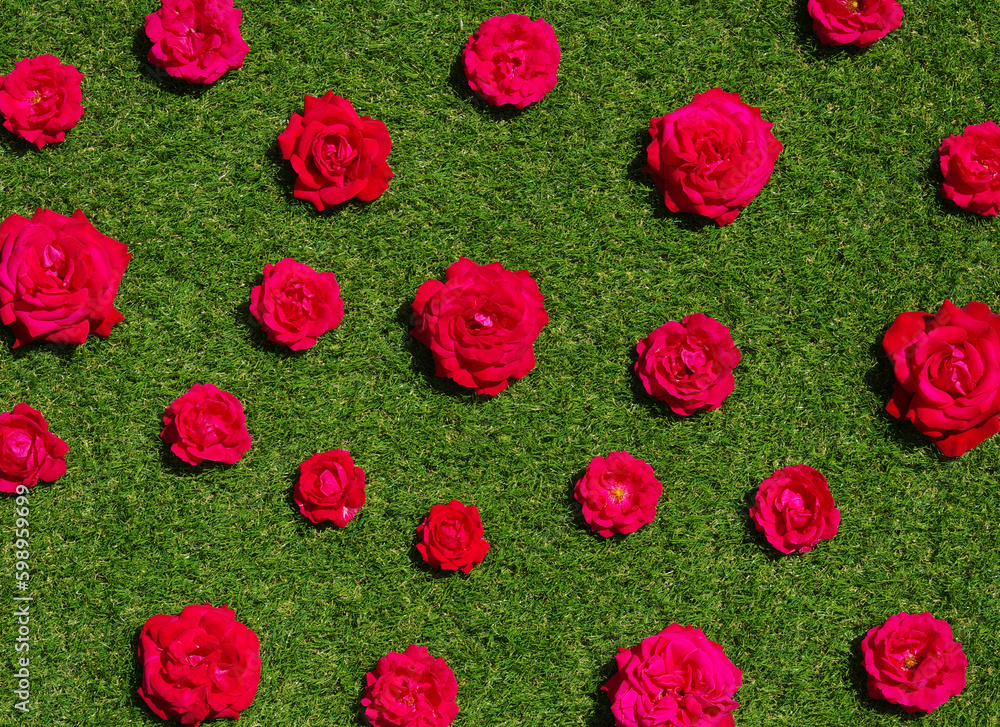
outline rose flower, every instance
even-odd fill
[[[390,651],[378,661],[375,670],[366,674],[366,687],[361,701],[367,719],[373,727],[448,727],[459,713],[456,701],[458,684],[454,674],[444,659],[431,657],[426,647],[411,644],[404,653]]]
[[[808,0],[807,10],[813,21],[813,28],[822,44],[836,46],[852,44],[862,48],[869,46],[892,31],[900,27],[904,13],[901,4],[896,0]]]
[[[19,486],[32,487],[40,480],[53,481],[63,476],[67,469],[65,456],[68,452],[68,446],[66,442],[48,430],[48,423],[41,413],[25,403],[17,403],[11,412],[0,412],[0,492],[15,493]]]
[[[657,479],[651,466],[643,460],[633,457],[625,451],[610,453],[607,458],[594,457],[588,465],[585,474],[575,485],[574,496],[582,506],[584,518],[594,531],[605,537],[633,532],[654,520],[659,499],[662,494],[662,485]]]
[[[474,505],[467,506],[457,500],[452,500],[447,504],[435,504],[417,529],[418,541],[415,547],[428,565],[446,570],[460,570],[468,575],[474,566],[482,562],[491,545],[483,538],[484,530],[478,510]]]
[[[940,194],[965,210],[986,216],[996,215],[1000,204],[1000,128],[992,120],[980,124],[966,126],[963,135],[952,135],[944,139],[939,150],[941,171],[944,177]]]
[[[81,83],[83,76],[74,66],[61,63],[57,57],[50,55],[43,55],[32,58],[26,58],[16,63],[13,71],[6,76],[0,76],[0,113],[5,119],[3,126],[9,131],[42,149],[48,143],[62,142],[65,138],[65,132],[75,126],[83,115]]]
[[[555,86],[560,58],[560,48],[553,29],[543,18],[533,21],[527,16],[515,14],[496,16],[484,21],[475,33],[471,35],[462,52],[465,74],[471,90],[495,107],[510,103],[520,109],[541,99]]]
[[[160,10],[146,16],[145,31],[153,45],[147,56],[152,64],[164,69],[170,76],[180,78],[192,83],[210,84],[231,69],[242,67],[249,46],[244,42],[239,28],[242,18],[242,10],[233,7],[233,0],[161,0]]]
[[[355,466],[352,457],[346,450],[337,449],[315,454],[299,465],[300,476],[293,490],[293,497],[303,515],[314,523],[329,521],[339,527],[345,527],[357,514],[365,502],[365,472],[360,468]]]
[[[831,538],[837,533],[840,521],[840,512],[836,507],[825,477],[817,470],[806,465],[797,465],[779,469],[761,483],[749,513],[757,530],[764,533],[769,543],[783,553],[808,552],[821,540]]]
[[[239,400],[228,392],[220,390],[212,384],[196,384],[168,406],[163,417],[164,428],[160,435],[163,440],[171,444],[171,451],[184,461],[192,465],[197,465],[206,460],[232,464],[240,460],[243,454],[250,448],[252,441],[246,428],[244,410]]]
[[[291,258],[284,258],[274,265],[266,264],[263,271],[263,282],[251,290],[250,311],[266,333],[270,342],[287,346],[294,351],[310,348],[317,342],[317,337],[338,326],[343,317],[344,305],[339,293],[339,286],[333,272],[317,272],[312,268]]]

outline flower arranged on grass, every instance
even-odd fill
[[[343,318],[344,306],[336,278],[332,272],[318,272],[309,266],[289,258],[284,258],[274,265],[266,264],[263,271],[263,282],[251,290],[250,312],[259,323],[272,343],[286,346],[295,351],[312,347],[320,335],[337,327]]]
[[[836,507],[826,479],[819,471],[807,465],[797,465],[779,469],[762,482],[756,494],[755,504],[748,510],[757,530],[764,533],[769,543],[783,553],[808,552],[821,540],[831,538],[837,533],[840,521],[840,512]]]
[[[608,693],[616,727],[733,727],[734,721],[731,712],[739,706],[732,698],[742,683],[742,674],[725,655],[721,646],[709,640],[700,629],[673,623],[658,634],[647,638],[629,649],[620,648],[616,658],[618,671],[601,689]]]
[[[195,727],[205,719],[227,718],[238,719],[240,711],[250,706],[257,691],[261,668],[258,637],[250,628],[235,619],[235,613],[226,606],[218,607],[206,604],[186,606],[179,615],[156,615],[147,620],[140,632],[138,656],[142,671],[142,681],[138,693],[153,712],[163,719],[170,719]]]
[[[196,384],[167,407],[163,417],[164,428],[159,436],[171,445],[171,451],[184,461],[195,466],[206,460],[232,464],[240,460],[243,454],[250,448],[252,441],[245,425],[246,421],[242,404],[235,396],[210,384]]]
[[[941,172],[945,178],[941,188],[942,196],[966,210],[985,216],[996,215],[1000,206],[1000,128],[992,120],[980,124],[966,126],[963,135],[952,135],[944,139],[939,150]]]
[[[460,570],[468,575],[472,568],[482,562],[491,545],[484,538],[484,530],[478,509],[473,505],[466,506],[456,499],[446,504],[435,504],[417,529],[418,541],[415,547],[428,565],[446,570]]]
[[[950,457],[960,456],[1000,430],[1000,315],[993,314],[986,304],[973,301],[961,309],[946,299],[937,314],[906,312],[899,314],[884,336],[883,347],[892,362],[896,381],[892,396],[886,408],[893,417],[910,421],[917,429],[929,437],[942,453]]]
[[[0,115],[5,119],[3,127],[41,149],[47,144],[61,142],[65,139],[65,132],[75,126],[83,115],[81,82],[84,76],[73,66],[61,63],[57,57],[50,55],[43,55],[16,62],[13,71],[5,76],[0,76]]]
[[[356,467],[349,452],[342,448],[315,454],[299,465],[300,476],[293,490],[293,497],[303,515],[314,523],[329,521],[339,527],[345,527],[357,514],[365,502],[365,473],[360,467]]]
[[[946,621],[933,618],[930,613],[910,614],[903,612],[889,618],[885,623],[871,629],[861,643],[869,696],[899,705],[908,713],[932,711],[963,690],[966,683],[967,660],[960,643],[954,641],[950,626]]]
[[[813,28],[822,44],[837,46],[852,44],[863,48],[869,46],[892,31],[900,27],[904,13],[901,4],[896,0],[808,0],[807,9],[813,20]]]
[[[584,518],[594,531],[605,537],[633,532],[654,520],[659,499],[662,494],[662,485],[657,479],[651,466],[643,460],[634,457],[624,451],[610,453],[607,458],[595,456],[588,465],[585,474],[576,483],[574,493],[576,500],[582,505]]]
[[[153,45],[147,56],[152,64],[164,69],[169,75],[193,83],[210,84],[231,69],[242,67],[249,47],[244,41],[239,28],[242,18],[242,10],[233,7],[233,0],[161,0],[160,10],[146,16],[145,31]]]
[[[402,653],[391,651],[379,660],[375,670],[366,674],[366,687],[361,701],[367,719],[373,727],[446,727],[452,723],[457,715],[457,681],[453,672],[443,658],[432,657],[426,647],[412,644]]]
[[[527,15],[509,14],[504,16],[495,16],[483,22],[475,33],[471,35],[463,50],[463,62],[466,78],[471,89],[494,107],[509,104],[522,108],[543,98],[555,86],[560,58],[560,48],[553,28],[542,18],[532,21]]]
[[[449,377],[462,386],[473,388],[477,394],[495,395],[508,387],[510,378],[521,379],[535,366],[533,343],[549,319],[544,307],[544,300],[528,270],[510,271],[497,262],[481,266],[463,256],[446,270],[446,282],[427,280],[417,291],[413,305],[414,325],[411,334],[419,341],[430,348],[436,364],[436,375]]]
[[[131,256],[126,245],[99,232],[79,209],[70,217],[40,207],[30,220],[13,213],[0,226],[0,321],[12,327],[16,337],[14,347],[37,340],[59,343],[82,344],[90,333],[108,337],[113,326],[125,319],[113,305],[120,283]]]
[[[293,196],[313,203],[320,211],[355,197],[362,201],[373,201],[385,191],[393,175],[386,160],[391,150],[391,139],[384,123],[366,116],[360,118],[351,103],[331,91],[319,99],[306,94],[303,115],[293,113],[287,127],[277,138],[283,157],[288,160],[297,175]]]
[[[48,423],[41,413],[25,403],[17,403],[11,411],[0,413],[0,492],[15,493],[19,486],[32,487],[40,480],[53,481],[63,476],[67,469],[65,455],[69,452],[67,443],[48,430]]]
[[[650,174],[664,197],[665,204],[671,211],[696,213],[711,218],[720,226],[731,223],[743,208],[751,202],[770,179],[777,158],[783,147],[770,131],[773,125],[763,120],[759,109],[742,102],[739,95],[715,88],[695,96],[691,103],[661,117],[651,119],[649,133],[653,139],[647,148],[647,164],[643,171]]]
[[[723,400],[731,394],[736,383],[732,371],[740,363],[741,353],[732,340],[729,329],[716,320],[700,312],[684,317],[683,322],[669,321],[638,342],[635,370],[648,394],[664,402],[677,414],[687,416],[701,410],[711,411],[720,407]]]

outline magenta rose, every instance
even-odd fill
[[[658,634],[647,638],[628,650],[620,648],[616,658],[618,671],[601,689],[608,693],[616,727],[735,727],[732,713],[739,705],[731,698],[742,684],[742,674],[725,655],[720,645],[707,639],[700,629],[673,623]]]
[[[892,31],[900,27],[904,12],[898,0],[809,0],[807,7],[809,13],[813,20],[813,28],[822,44],[837,46],[851,44],[864,48],[869,46]]]
[[[906,419],[930,439],[948,457],[960,456],[1000,430],[1000,315],[993,314],[985,304],[973,301],[961,309],[946,299],[938,313],[908,312],[899,314],[884,336],[883,347],[892,362],[896,381],[892,396],[886,407],[890,415],[900,420]]]
[[[861,643],[869,696],[876,699],[883,699],[900,706],[908,713],[932,711],[963,690],[966,684],[967,660],[960,643],[954,641],[950,626],[946,621],[935,619],[927,612],[912,615],[904,612],[890,617],[884,624],[872,628]]]
[[[542,99],[555,86],[560,58],[560,47],[553,29],[543,18],[533,21],[526,15],[509,14],[504,16],[495,16],[483,22],[475,33],[471,35],[462,52],[465,74],[471,90],[495,107],[509,103],[521,109]]]
[[[741,354],[731,338],[729,328],[700,312],[684,317],[682,322],[670,321],[656,329],[637,344],[638,359],[634,368],[647,393],[664,402],[677,414],[687,416],[700,410],[713,411],[734,391],[735,381],[732,371],[740,362]]]
[[[756,494],[755,504],[748,510],[757,530],[764,533],[769,543],[783,553],[808,552],[821,540],[831,538],[837,533],[840,521],[840,512],[836,507],[825,477],[817,470],[806,465],[797,465],[779,469],[762,482]]]
[[[160,10],[146,16],[145,31],[153,45],[147,56],[152,64],[164,69],[170,76],[180,78],[192,83],[210,84],[231,69],[242,67],[249,46],[244,42],[239,28],[242,18],[242,10],[233,7],[233,0],[161,0]]]
[[[48,423],[41,413],[25,403],[17,403],[11,411],[0,413],[0,492],[15,493],[19,486],[32,487],[40,480],[53,481],[63,476],[67,469],[65,456],[68,452],[68,446],[66,442],[48,430]]]
[[[251,290],[250,312],[259,323],[272,343],[286,346],[295,351],[312,347],[320,335],[338,326],[343,318],[344,305],[339,293],[339,286],[333,272],[317,272],[312,268],[291,258],[284,258],[274,265],[266,264],[263,271],[263,282]]]
[[[197,465],[206,460],[232,464],[240,460],[243,454],[250,448],[252,440],[246,428],[244,410],[239,400],[228,392],[220,390],[212,384],[196,384],[168,406],[163,417],[164,428],[159,436],[171,446],[171,451],[184,461],[192,465]]]
[[[357,514],[365,502],[365,472],[360,468],[355,466],[352,457],[346,450],[337,449],[315,454],[299,465],[300,476],[293,490],[293,497],[303,515],[314,523],[329,521],[339,527],[345,527]]]
[[[83,115],[81,83],[83,76],[74,66],[61,63],[57,57],[50,55],[43,55],[32,58],[26,58],[16,63],[13,71],[6,76],[0,76],[0,113],[5,119],[3,127],[41,149],[47,144],[61,142],[65,139],[65,132],[75,126]]]
[[[140,632],[138,656],[142,671],[142,682],[138,692],[150,709],[161,718],[196,727],[205,719],[227,718],[239,719],[239,712],[250,706],[258,689],[261,667],[258,636],[235,618],[234,612],[226,606],[218,607],[205,604],[186,606],[179,615],[156,615],[147,620]]]
[[[391,651],[379,660],[375,670],[366,674],[366,687],[361,701],[367,719],[373,727],[446,727],[452,723],[457,715],[457,680],[444,659],[431,657],[426,647],[411,644],[403,653]]]
[[[293,113],[287,127],[277,138],[283,157],[288,160],[297,175],[293,196],[313,203],[319,211],[353,198],[363,201],[373,201],[386,190],[393,174],[386,161],[391,149],[391,139],[384,123],[366,116],[360,118],[350,102],[330,91],[320,99],[306,94],[303,115]]]
[[[549,319],[544,307],[544,298],[527,270],[509,271],[497,262],[481,266],[463,257],[447,268],[445,282],[430,280],[420,285],[413,304],[414,324],[411,334],[419,341],[430,348],[436,364],[436,375],[449,377],[462,386],[473,388],[477,394],[495,395],[508,387],[510,378],[521,379],[535,366],[533,343]]]
[[[671,211],[696,213],[711,218],[720,226],[731,223],[743,208],[751,202],[770,179],[777,158],[784,146],[769,132],[773,125],[763,120],[759,109],[742,102],[739,95],[716,88],[695,96],[691,103],[661,117],[651,119],[649,133],[653,139],[647,148],[647,164],[643,171],[650,174],[664,197],[665,204]]]
[[[446,570],[460,570],[468,575],[474,566],[482,562],[491,545],[484,539],[484,530],[478,509],[473,505],[466,506],[456,499],[446,504],[435,504],[417,529],[418,541],[415,547],[428,565]]]
[[[126,245],[99,232],[79,209],[70,217],[40,207],[30,220],[13,213],[0,226],[0,321],[12,327],[16,337],[14,347],[37,340],[59,343],[83,344],[90,332],[105,337],[110,334],[112,327],[125,319],[113,305],[120,283],[131,256]]]
[[[643,460],[633,457],[625,451],[610,453],[607,458],[595,456],[588,465],[582,478],[576,482],[574,493],[576,500],[582,505],[584,518],[594,531],[605,537],[633,532],[654,520],[659,499],[662,494],[662,485],[657,479],[651,466]]]
[[[966,210],[985,216],[996,215],[1000,204],[1000,128],[992,120],[980,124],[966,126],[963,135],[953,135],[944,139],[939,150],[941,171],[944,176],[941,192],[942,196]]]

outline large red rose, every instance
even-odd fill
[[[739,706],[732,698],[742,683],[742,673],[725,655],[721,646],[709,640],[700,629],[673,623],[658,634],[647,638],[628,650],[620,648],[616,658],[618,671],[601,689],[608,693],[616,727],[735,727],[731,712]]]
[[[837,533],[840,521],[840,512],[836,507],[825,477],[817,470],[806,465],[796,465],[779,469],[761,483],[749,513],[758,531],[763,532],[769,543],[783,553],[808,552],[822,539],[830,539]]]
[[[544,307],[544,300],[528,270],[509,271],[497,262],[481,266],[464,257],[447,268],[445,282],[430,280],[420,285],[413,304],[414,326],[411,332],[416,339],[431,349],[436,365],[436,375],[450,378],[460,385],[472,388],[479,394],[495,395],[508,387],[508,378],[521,379],[535,366],[533,343],[549,319]]]
[[[896,0],[809,0],[807,7],[809,13],[813,20],[813,27],[821,43],[835,46],[852,44],[863,48],[869,46],[892,31],[900,27],[904,13],[901,4]]]
[[[411,644],[404,653],[391,651],[379,660],[375,670],[366,674],[366,687],[361,701],[367,719],[373,727],[446,727],[452,723],[457,715],[457,679],[444,659],[431,657],[426,647]]]
[[[446,504],[435,504],[417,530],[419,539],[415,547],[428,565],[446,570],[460,570],[468,575],[474,566],[482,562],[491,545],[483,538],[484,530],[478,510],[474,505],[467,506],[455,499]]]
[[[65,138],[65,132],[75,126],[83,115],[81,83],[83,76],[74,66],[61,63],[57,57],[50,55],[43,55],[32,58],[26,58],[16,63],[13,71],[6,76],[0,76],[0,113],[5,119],[3,126],[9,131],[36,145],[40,150],[48,143],[62,142]]]
[[[41,413],[25,403],[17,403],[11,412],[0,412],[0,492],[15,493],[19,486],[32,487],[40,480],[53,481],[66,474],[67,467],[65,457],[69,449],[66,442],[48,430],[48,423]]]
[[[261,667],[258,636],[235,618],[234,612],[226,606],[218,607],[205,604],[187,606],[177,615],[156,615],[147,620],[140,632],[138,656],[142,670],[142,682],[138,693],[153,712],[163,719],[173,719],[184,725],[198,726],[202,720],[221,718],[239,719],[239,712],[250,706],[258,689]]]
[[[985,303],[971,302],[961,309],[946,299],[938,313],[906,312],[899,315],[884,336],[883,347],[893,365],[896,383],[886,410],[895,418],[908,420],[920,431],[930,437],[943,454],[952,457],[960,456],[1000,430],[1000,315],[993,314]]]
[[[300,476],[293,490],[293,497],[303,515],[314,523],[330,521],[339,527],[345,527],[357,514],[365,502],[365,472],[360,468],[355,466],[352,457],[346,450],[338,449],[315,454],[299,465]]]
[[[233,0],[161,0],[160,10],[146,16],[145,31],[153,45],[147,56],[151,63],[162,68],[170,75],[193,83],[210,84],[231,69],[241,67],[249,47],[244,41],[239,28],[242,18],[242,10],[233,7]]]
[[[654,520],[659,499],[662,494],[662,485],[656,477],[651,466],[643,460],[633,457],[625,451],[610,453],[607,458],[595,456],[588,465],[584,476],[576,483],[574,493],[576,500],[582,505],[584,518],[594,531],[605,537],[633,532]]]
[[[79,209],[70,217],[40,207],[30,221],[13,213],[0,226],[0,321],[12,327],[16,337],[14,347],[37,340],[61,343],[82,344],[90,332],[107,337],[113,326],[125,319],[113,305],[120,283],[131,256],[126,245],[99,232]]]
[[[560,48],[553,29],[543,18],[533,21],[527,16],[512,13],[504,16],[495,16],[483,22],[475,33],[471,35],[463,50],[463,63],[467,80],[473,91],[494,106],[509,104],[522,108],[541,99],[555,86],[560,58]]]
[[[243,454],[250,448],[252,441],[245,425],[245,415],[241,402],[229,392],[220,390],[212,384],[196,384],[167,407],[163,417],[164,428],[159,436],[171,445],[171,451],[184,461],[192,465],[197,465],[206,460],[232,464],[240,460]]]
[[[939,149],[941,171],[945,178],[941,188],[942,196],[966,210],[985,216],[996,215],[1000,206],[1000,128],[992,120],[980,124],[966,126],[963,135],[952,135],[944,139]]]
[[[691,103],[661,117],[651,119],[649,133],[653,139],[647,148],[647,164],[643,171],[650,174],[664,197],[665,204],[673,212],[691,212],[712,218],[720,227],[729,223],[751,202],[770,179],[777,158],[784,146],[769,132],[773,125],[763,120],[759,109],[742,102],[739,95],[716,88],[695,96]]]
[[[251,290],[250,312],[259,323],[272,343],[288,346],[292,350],[302,350],[312,347],[320,335],[338,326],[343,318],[344,305],[339,293],[339,286],[333,272],[318,272],[309,266],[286,257],[274,265],[266,264],[263,271],[263,282]]]
[[[373,201],[386,190],[393,174],[386,161],[391,149],[391,139],[384,123],[366,116],[360,118],[351,103],[331,91],[319,99],[306,94],[303,115],[293,113],[287,127],[277,138],[283,157],[289,161],[297,175],[293,196],[312,202],[320,211],[355,197],[363,201]]]
[[[885,623],[871,629],[861,643],[869,696],[899,705],[908,713],[932,711],[963,690],[966,684],[967,659],[959,643],[953,640],[951,628],[947,622],[933,618],[930,613],[910,614],[903,612],[889,618]]]

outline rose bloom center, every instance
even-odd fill
[[[330,173],[336,176],[343,176],[350,164],[358,157],[358,152],[345,137],[339,134],[331,134],[322,138],[319,144],[317,157],[322,160],[323,164]]]
[[[32,439],[22,431],[14,431],[9,434],[4,441],[3,446],[4,459],[8,461],[15,461],[23,463],[32,451]]]

